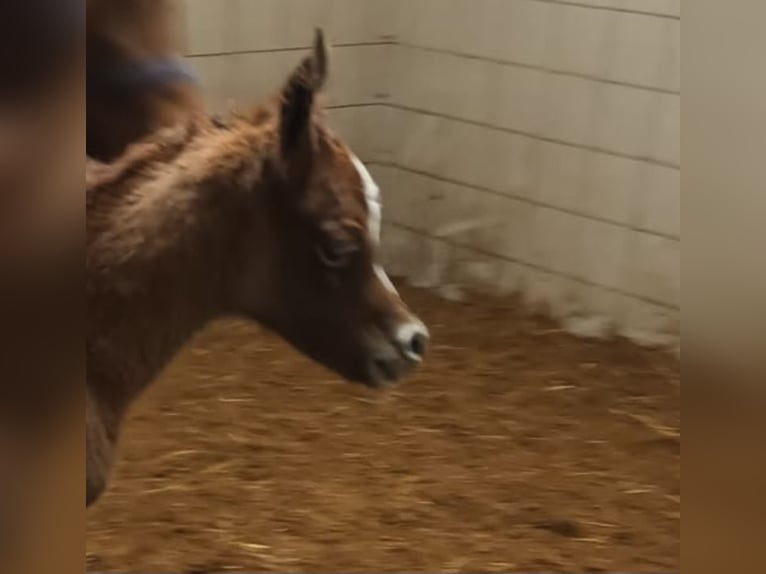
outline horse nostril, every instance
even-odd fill
[[[423,357],[425,353],[427,342],[427,337],[423,332],[414,334],[410,343],[410,353],[418,357]]]
[[[420,362],[425,354],[429,338],[428,331],[422,325],[414,324],[406,327],[400,331],[400,336],[399,341],[404,355],[412,361]]]

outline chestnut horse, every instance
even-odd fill
[[[381,208],[379,189],[363,164],[326,124],[317,98],[328,74],[328,54],[322,34],[318,30],[312,53],[294,70],[280,92],[245,115],[229,117],[222,123],[194,113],[178,127],[164,129],[131,147],[115,162],[92,169],[87,190],[88,418],[87,504],[92,503],[105,490],[122,419],[131,402],[148,386],[192,334],[216,318],[233,315],[249,318],[277,333],[302,352],[350,380],[376,387],[398,380],[423,359],[429,332],[404,304],[378,262]]]

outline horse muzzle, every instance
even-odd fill
[[[409,319],[408,321],[396,327],[393,332],[387,335],[380,331],[368,342],[369,356],[366,367],[366,376],[363,382],[372,388],[380,388],[396,382],[405,376],[415,367],[421,363],[425,355],[430,337],[429,332],[423,323],[416,319]]]

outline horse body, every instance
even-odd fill
[[[193,77],[185,69],[173,23],[178,4],[175,0],[89,0],[87,7],[87,95],[88,99],[87,120],[87,154],[100,161],[110,161],[120,156],[128,146],[161,128],[185,122],[193,115],[204,112],[203,100]]]
[[[87,258],[89,435],[88,503],[96,499],[105,486],[121,421],[131,402],[156,376],[193,333],[217,317],[232,315],[247,317],[276,332],[302,352],[349,379],[377,387],[400,378],[421,360],[428,334],[422,323],[407,309],[378,263],[380,216],[379,189],[362,163],[327,127],[315,100],[327,74],[327,54],[322,36],[318,33],[313,52],[293,73],[279,94],[249,113],[220,123],[196,113],[175,128],[167,128],[132,146],[113,164],[92,166],[87,194],[88,232]]]

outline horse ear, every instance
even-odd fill
[[[292,73],[282,91],[281,120],[281,137],[283,151],[289,151],[302,141],[310,136],[311,119],[316,95],[324,86],[328,71],[328,51],[322,30],[316,29],[312,53],[303,59],[296,69]]]

